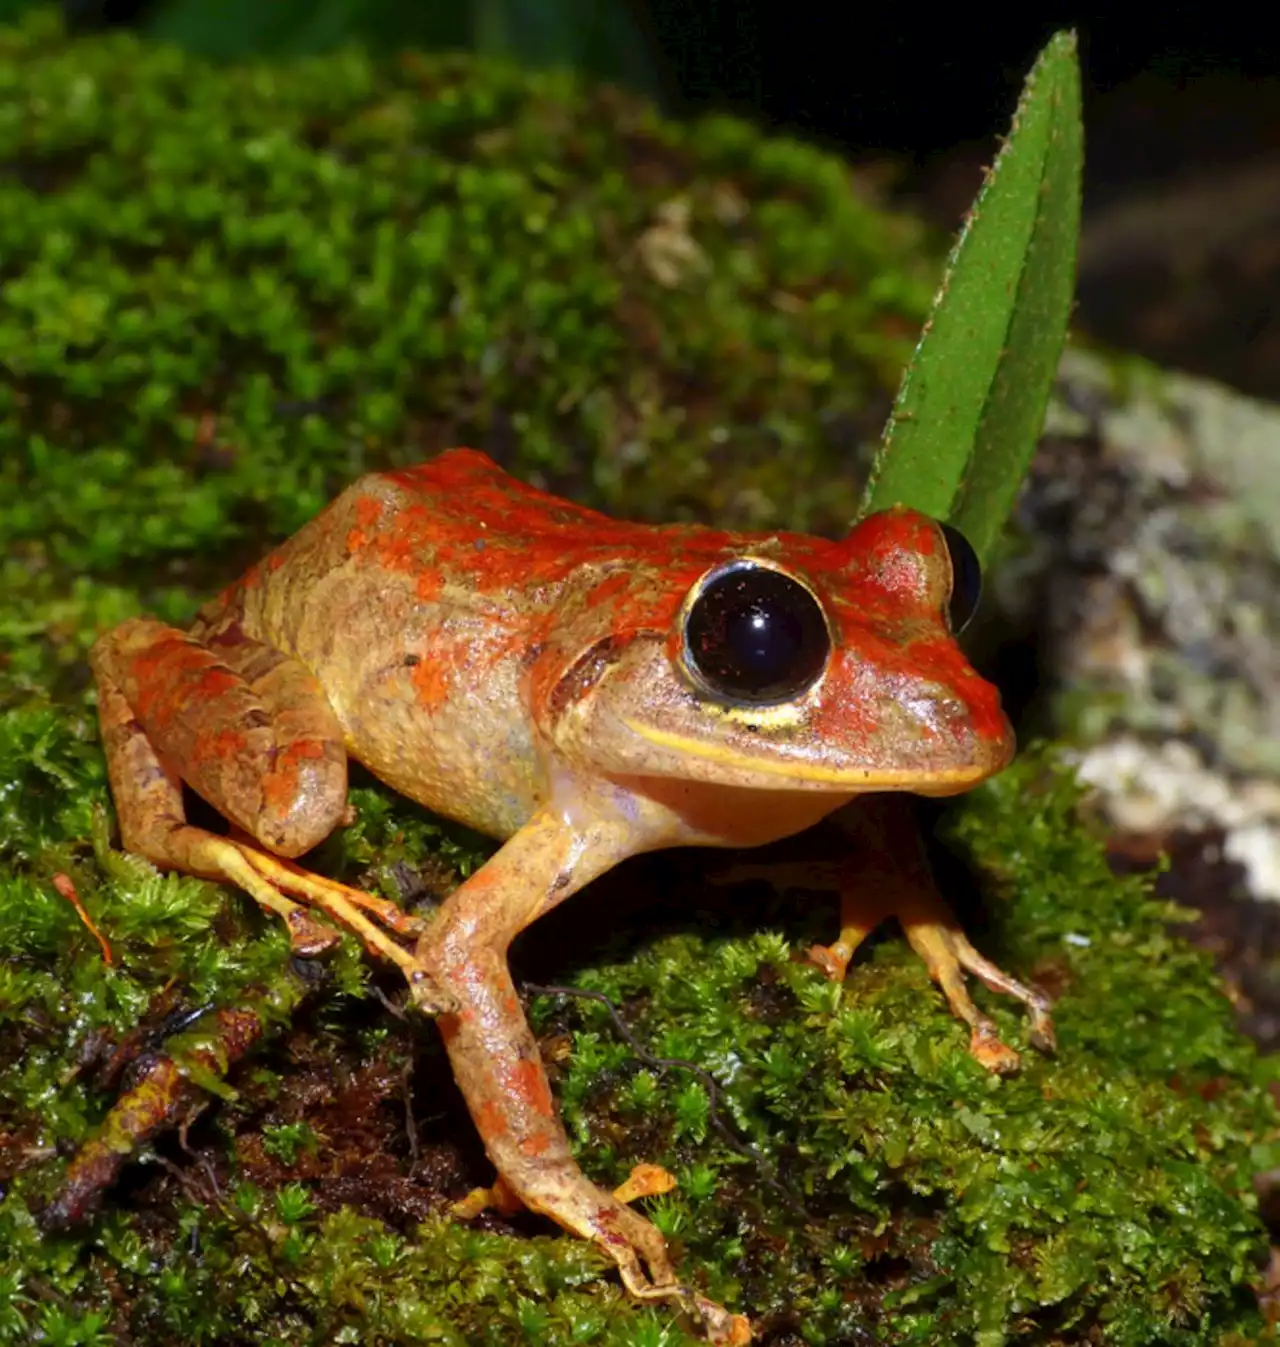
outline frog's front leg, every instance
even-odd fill
[[[302,898],[356,933],[368,948],[400,966],[419,1000],[434,1006],[434,993],[418,960],[364,915],[366,911],[399,936],[417,937],[423,925],[385,900],[309,874],[287,860],[317,844],[338,824],[346,808],[346,756],[338,723],[319,684],[301,665],[232,626],[206,641],[150,619],[128,621],[99,640],[89,655],[98,688],[100,724],[123,846],[159,866],[235,884],[286,921],[295,952],[314,955],[333,943],[337,934],[284,894]],[[221,837],[186,822],[181,782],[185,781],[248,837]]]
[[[507,947],[519,932],[600,873],[647,846],[624,815],[583,820],[580,803],[571,811],[543,808],[479,870],[450,896],[419,945],[419,953],[457,1009],[438,1020],[456,1078],[489,1156],[505,1184],[528,1206],[596,1244],[615,1261],[627,1290],[640,1299],[673,1299],[698,1316],[714,1339],[717,1314],[727,1325],[734,1318],[679,1285],[660,1231],[613,1196],[590,1181],[576,1165],[555,1106],[535,1039],[522,1010],[507,965]]]
[[[993,990],[1010,996],[1025,1004],[1031,1014],[1031,1043],[1044,1052],[1056,1046],[1049,997],[1009,976],[973,948],[933,880],[910,799],[894,794],[861,796],[830,817],[843,836],[839,854],[810,855],[784,861],[736,862],[719,877],[723,880],[763,878],[777,886],[835,890],[841,899],[840,935],[831,945],[812,946],[808,956],[833,980],[843,980],[852,957],[863,940],[888,919],[896,916],[909,942],[943,992],[953,1012],[970,1027],[970,1054],[991,1072],[1006,1073],[1019,1068],[1019,1054],[1002,1041],[993,1022],[975,1006],[964,980],[967,971]]]
[[[858,943],[885,917],[896,916],[908,940],[947,999],[950,1009],[970,1027],[970,1052],[985,1068],[1001,1074],[1018,1069],[1019,1055],[1002,1041],[993,1022],[976,1008],[964,980],[969,972],[991,989],[1022,1002],[1030,1012],[1030,1042],[1041,1051],[1052,1052],[1056,1045],[1049,998],[1037,989],[1017,981],[979,953],[965,935],[933,879],[911,800],[899,795],[873,795],[860,798],[837,813],[832,820],[853,843],[854,863],[840,882],[841,933],[834,947],[817,947],[810,954],[831,976],[841,978]]]

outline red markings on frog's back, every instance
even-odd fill
[[[348,541],[359,541],[385,570],[415,575],[419,597],[432,598],[449,579],[483,594],[554,583],[568,575],[592,546],[606,544],[612,554],[630,537],[636,545],[650,533],[644,526],[619,523],[511,478],[483,455],[471,450],[453,450],[421,465],[379,476],[403,492],[404,501],[384,511],[375,529],[361,516]]]
[[[835,543],[804,535],[780,533],[735,534],[695,524],[653,525],[617,520],[516,480],[477,450],[454,449],[427,462],[373,477],[383,509],[357,514],[357,527],[351,531],[364,543],[368,557],[389,571],[413,575],[421,597],[435,597],[443,585],[453,584],[479,594],[526,593],[561,582],[582,565],[600,566],[602,574],[590,595],[590,604],[610,606],[619,632],[668,628],[690,586],[710,567],[734,555],[755,551],[822,574],[845,560]],[[396,489],[388,499],[386,484]]]
[[[374,497],[362,496],[356,500],[356,510],[357,524],[348,531],[346,542],[347,551],[352,554],[360,553],[368,546],[370,531],[378,522],[382,513],[382,503]]]
[[[601,531],[612,537],[619,531],[649,532],[646,526],[622,523],[590,509],[565,500],[510,476],[483,453],[463,448],[448,451],[427,462],[382,475],[410,495],[423,501],[441,523],[444,533],[454,539],[474,540],[481,527],[497,536],[505,534],[524,539],[572,532],[577,537]]]
[[[665,529],[617,520],[516,480],[478,451],[457,448],[415,467],[379,475],[403,493],[403,502],[385,512],[376,533],[369,533],[368,543],[385,569],[451,580],[485,594],[558,583],[584,562],[634,564],[669,560],[694,541],[701,552],[714,552],[728,543],[730,536],[694,526]],[[613,583],[619,592],[630,582],[625,572]]]

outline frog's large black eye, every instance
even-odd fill
[[[982,588],[981,567],[973,548],[960,532],[946,523],[940,524],[949,552],[953,577],[948,612],[949,625],[953,634],[959,634],[968,625],[978,606]]]
[[[786,701],[806,691],[822,673],[830,652],[830,638],[822,609],[813,594],[798,581],[781,572],[748,561],[730,564],[705,580],[688,609],[684,629],[685,660],[690,672],[714,696],[739,704],[768,705]]]

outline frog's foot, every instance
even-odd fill
[[[549,1216],[565,1228],[595,1243],[617,1266],[621,1280],[631,1296],[642,1302],[668,1302],[688,1316],[711,1343],[743,1345],[751,1340],[748,1322],[678,1281],[663,1236],[657,1228],[612,1195],[598,1188],[575,1170],[562,1176],[546,1197],[527,1191],[521,1195],[527,1206]]]
[[[247,892],[261,907],[282,917],[289,932],[293,952],[300,957],[312,958],[330,949],[340,939],[338,932],[292,898],[299,898],[355,935],[369,952],[398,966],[405,977],[414,1003],[427,1014],[437,1014],[452,1007],[423,961],[364,914],[369,913],[396,935],[412,938],[420,935],[427,925],[385,899],[306,871],[292,862],[276,857],[237,837],[220,837],[184,823],[171,832],[163,861],[180,869],[228,882]]]
[[[501,1216],[511,1216],[526,1209],[518,1194],[500,1174],[489,1188],[475,1188],[450,1206],[449,1213],[461,1220],[471,1220],[485,1211],[495,1211]],[[613,1195],[620,1202],[631,1203],[642,1197],[658,1197],[678,1186],[675,1177],[660,1165],[639,1164],[632,1168],[631,1174],[613,1189]]]
[[[856,950],[871,933],[892,916],[898,918],[909,941],[944,994],[953,1013],[970,1027],[970,1052],[985,1069],[1004,1075],[1019,1069],[1019,1054],[1001,1040],[993,1022],[976,1007],[965,984],[966,971],[994,990],[1022,1002],[1031,1013],[1030,1040],[1040,1051],[1053,1052],[1056,1044],[1049,997],[1011,977],[979,953],[967,939],[927,874],[906,846],[901,861],[881,850],[865,868],[853,861],[833,862],[821,857],[810,867],[789,858],[775,864],[768,861],[733,865],[716,876],[721,883],[764,879],[781,889],[838,890],[841,898],[841,926],[837,939],[829,945],[812,945],[806,955],[832,981],[843,981]]]
[[[967,970],[994,991],[1013,997],[1027,1006],[1031,1019],[1030,1038],[1034,1047],[1049,1054],[1056,1050],[1056,1036],[1050,1013],[1052,1003],[1047,995],[1010,977],[979,953],[958,928],[945,910],[931,921],[899,915],[909,942],[924,961],[933,980],[940,986],[953,1012],[971,1028],[970,1052],[981,1065],[998,1074],[1007,1074],[1020,1068],[1019,1054],[1001,1041],[994,1023],[977,1009],[966,987],[963,972]]]
[[[282,917],[289,932],[292,951],[300,957],[313,958],[331,948],[341,938],[337,931],[285,894],[300,898],[358,937],[366,949],[400,967],[414,1001],[425,1013],[436,1014],[451,1007],[424,963],[364,914],[370,912],[397,934],[418,935],[426,925],[384,899],[313,874],[234,837],[221,837],[184,823],[169,831],[163,856],[151,858],[160,864],[229,883],[248,893],[261,907]]]
[[[300,918],[317,925],[311,915],[283,895],[290,894],[310,904],[356,935],[368,951],[395,964],[404,975],[414,1002],[424,1013],[437,1014],[452,1008],[452,1000],[445,995],[424,962],[414,953],[406,949],[364,914],[370,913],[394,934],[409,938],[421,937],[427,923],[402,911],[388,900],[311,873],[287,860],[281,859],[244,842],[214,838],[223,845],[217,849],[221,874],[249,893],[262,906],[281,913],[291,924]],[[337,937],[331,930],[329,944]],[[295,939],[295,952],[315,952],[299,950]]]
[[[454,1217],[465,1220],[474,1218],[486,1210],[492,1210],[501,1215],[510,1216],[526,1209],[523,1201],[500,1174],[490,1187],[478,1187],[471,1190],[462,1198],[452,1203],[449,1210]],[[612,1191],[614,1198],[626,1205],[644,1197],[663,1195],[678,1186],[676,1178],[658,1165],[642,1163],[634,1166],[628,1178]]]
[[[925,963],[931,977],[940,987],[953,1013],[970,1027],[970,1054],[987,1069],[1002,1075],[1019,1070],[1020,1055],[1001,1040],[994,1023],[975,1006],[963,976],[970,972],[992,990],[1012,997],[1027,1006],[1031,1017],[1030,1040],[1038,1050],[1050,1053],[1057,1048],[1049,996],[1011,977],[978,952],[960,929],[940,897],[921,890],[890,905],[851,893],[842,894],[842,922],[838,939],[829,946],[814,945],[808,952],[809,959],[834,981],[843,980],[853,954],[868,934],[889,917],[897,916],[912,947]]]

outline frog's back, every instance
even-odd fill
[[[206,627],[238,620],[247,634],[298,658],[318,678],[342,725],[348,752],[399,792],[496,836],[508,835],[522,824],[543,797],[543,770],[535,748],[524,675],[572,577],[629,556],[635,562],[654,552],[657,529],[613,520],[519,482],[474,450],[454,450],[410,469],[365,475],[206,610]]]

